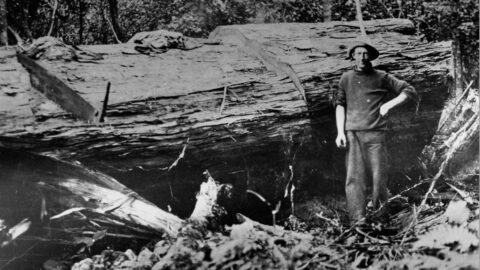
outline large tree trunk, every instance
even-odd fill
[[[1,127],[1,143],[9,147],[26,149],[66,159],[74,159],[111,174],[126,182],[147,198],[165,207],[177,200],[177,196],[190,196],[195,191],[189,181],[200,182],[190,177],[208,169],[216,178],[227,179],[241,189],[248,188],[259,191],[268,198],[279,198],[283,193],[283,188],[289,177],[288,165],[294,165],[295,177],[306,179],[297,186],[304,190],[312,188],[329,190],[323,186],[336,186],[342,189],[343,153],[335,150],[333,140],[335,133],[332,98],[341,74],[351,68],[351,63],[345,59],[346,47],[359,36],[356,23],[333,22],[320,24],[279,24],[228,26],[220,27],[212,33],[211,39],[222,39],[222,45],[207,45],[191,51],[171,50],[163,54],[150,56],[123,54],[124,50],[132,51],[130,44],[84,47],[105,54],[105,59],[94,63],[51,61],[37,61],[97,108],[101,108],[107,83],[112,82],[105,123],[94,125],[77,121],[68,114],[55,110],[48,112],[39,109],[35,114],[39,121],[15,123]],[[401,174],[415,166],[416,158],[425,144],[433,135],[447,91],[448,62],[451,57],[451,43],[421,43],[411,33],[415,31],[411,22],[404,20],[365,21],[366,31],[382,54],[375,65],[416,86],[422,98],[417,114],[413,106],[404,106],[391,116],[390,127],[392,146],[393,171]],[[178,169],[166,170],[178,156],[186,143],[186,155],[179,163]],[[142,177],[146,182],[132,179]]]

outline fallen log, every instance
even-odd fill
[[[29,153],[15,151],[0,147],[0,223],[0,237],[4,231],[3,221],[10,226],[23,219],[22,223],[28,223],[25,229],[7,242],[0,238],[0,263],[19,255],[21,247],[36,245],[40,242],[52,246],[56,244],[91,247],[95,242],[106,236],[117,238],[140,239],[164,238],[169,239],[188,239],[184,236],[201,236],[213,228],[218,228],[220,218],[226,213],[217,201],[227,199],[229,187],[225,185],[219,185],[206,171],[207,181],[201,185],[195,209],[188,220],[183,220],[172,214],[162,210],[112,178],[101,173],[86,168],[78,164],[72,164],[51,158]],[[22,243],[16,246],[11,249],[11,242]],[[41,250],[36,252],[42,254]]]
[[[87,50],[103,55],[105,59],[90,63],[40,60],[38,64],[50,71],[96,108],[102,108],[106,83],[111,81],[111,89],[104,122],[96,125],[75,121],[69,114],[43,113],[42,122],[19,123],[13,128],[0,128],[0,143],[11,148],[24,149],[69,160],[78,160],[87,165],[128,181],[126,175],[135,173],[149,179],[135,190],[148,199],[159,203],[172,204],[175,199],[167,182],[184,181],[208,168],[218,179],[227,179],[241,189],[247,188],[258,191],[268,199],[280,197],[287,180],[288,165],[295,164],[296,175],[315,180],[300,183],[297,187],[305,190],[315,184],[336,183],[341,176],[342,153],[336,151],[332,141],[335,135],[332,99],[340,75],[351,67],[351,63],[344,59],[345,50],[358,33],[354,23],[334,22],[322,24],[284,24],[235,26],[221,27],[212,34],[212,38],[221,39],[224,45],[206,45],[191,51],[170,50],[160,55],[153,56],[124,54],[130,45],[86,46]],[[405,20],[383,20],[366,22],[367,33],[382,53],[376,65],[413,84],[423,97],[417,115],[413,107],[405,107],[392,116],[391,123],[394,172],[402,173],[415,165],[416,156],[433,134],[448,87],[447,77],[451,55],[451,43],[421,43],[416,36],[407,34],[414,31],[413,24]],[[163,169],[172,164],[188,140],[188,147],[179,169],[167,172]],[[234,29],[248,40],[257,42],[254,47],[231,36],[228,29]],[[191,197],[194,189],[180,191],[187,197]],[[170,199],[159,201],[157,192]],[[305,91],[305,100],[299,88],[299,82]]]
[[[5,218],[12,214],[18,217],[30,217],[37,225],[49,221],[62,224],[65,219],[83,219],[80,217],[88,217],[87,222],[120,227],[128,231],[142,233],[176,235],[181,226],[182,220],[170,213],[163,211],[111,177],[84,167],[37,155],[0,148],[0,176],[2,186],[1,207],[2,212],[0,216]]]

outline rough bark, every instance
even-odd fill
[[[356,23],[333,22],[321,24],[295,24],[249,25],[220,27],[212,33],[211,39],[222,39],[223,45],[207,45],[191,51],[171,50],[163,54],[150,56],[125,54],[121,51],[131,51],[130,45],[89,46],[89,50],[105,54],[105,59],[94,63],[51,61],[39,61],[41,65],[55,74],[94,106],[101,107],[107,80],[112,83],[105,123],[94,125],[78,122],[60,111],[40,112],[42,122],[18,123],[1,127],[1,143],[9,147],[26,149],[62,158],[80,160],[89,165],[115,175],[136,168],[157,169],[161,179],[189,178],[191,174],[208,168],[218,179],[230,179],[238,185],[260,191],[266,197],[277,196],[282,192],[284,183],[289,180],[274,171],[288,168],[288,164],[294,164],[302,177],[312,171],[317,171],[316,179],[341,179],[342,153],[336,153],[333,144],[334,131],[332,97],[341,74],[352,66],[345,58],[346,48],[359,35]],[[415,36],[408,35],[413,31],[413,24],[405,20],[365,21],[367,33],[382,53],[375,65],[413,84],[423,97],[417,115],[413,106],[401,108],[391,119],[392,145],[394,170],[402,172],[415,164],[416,156],[433,134],[447,90],[446,76],[450,70],[447,64],[451,57],[451,43],[421,44]],[[178,155],[188,139],[188,146],[185,157],[181,162],[190,173],[179,171],[162,174],[162,168],[168,167]],[[258,57],[257,50],[247,43],[239,43],[238,32],[259,44],[263,57]],[[295,84],[295,77],[305,90],[306,101]],[[149,184],[138,187],[145,192],[151,192]],[[278,67],[289,67],[295,76],[283,69]]]

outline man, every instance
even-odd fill
[[[373,188],[372,197],[374,210],[388,199],[387,183],[388,179],[388,167],[386,143],[387,116],[390,110],[410,99],[416,99],[417,95],[416,90],[409,84],[390,75],[383,71],[373,69],[371,61],[379,56],[379,51],[367,43],[359,42],[348,49],[348,58],[355,61],[354,69],[344,73],[340,80],[336,100],[336,122],[338,134],[336,140],[337,147],[347,148],[347,168],[345,189],[346,193],[350,223],[364,223],[366,208],[366,190],[367,180],[371,179]],[[397,94],[395,98],[387,100],[390,92]]]

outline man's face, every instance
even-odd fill
[[[358,68],[362,69],[366,67],[366,66],[370,64],[370,57],[369,53],[367,49],[363,47],[356,47],[353,53],[353,58],[355,61]]]

